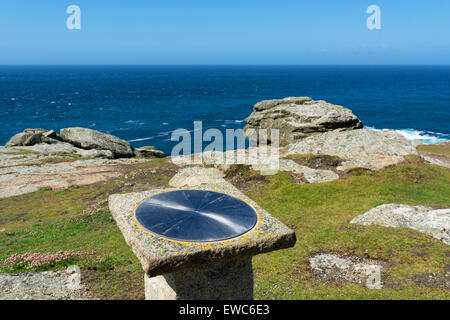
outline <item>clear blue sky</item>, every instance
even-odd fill
[[[426,64],[450,64],[450,0],[236,0],[38,0],[0,0],[0,64],[219,64]],[[74,3],[81,8],[81,30],[67,30],[66,25],[66,8]],[[382,29],[369,31],[366,26],[367,7],[373,4],[380,6]]]

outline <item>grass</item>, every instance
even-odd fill
[[[21,150],[17,149],[17,151],[14,151],[0,152],[1,154],[12,155],[28,155],[32,154],[39,155],[40,153],[35,151],[25,150]]]
[[[396,298],[407,299],[450,298],[449,292],[424,285],[414,281],[421,276],[430,274],[445,275],[449,268],[450,251],[448,246],[437,240],[414,231],[407,229],[372,226],[366,227],[348,224],[352,218],[376,206],[387,203],[399,203],[413,205],[425,205],[439,208],[450,207],[450,170],[436,166],[426,165],[416,157],[409,157],[403,165],[383,169],[379,172],[354,176],[341,180],[323,184],[309,185],[297,185],[292,182],[292,177],[285,173],[280,173],[270,178],[271,182],[263,187],[247,191],[248,195],[275,216],[295,230],[297,235],[297,243],[295,248],[256,257],[254,261],[254,267],[259,276],[256,278],[258,298],[292,299],[305,298],[365,299]],[[390,267],[385,272],[385,288],[381,290],[368,290],[359,286],[345,284],[325,287],[315,283],[308,267],[308,258],[318,252],[330,252],[353,255],[385,261]]]
[[[288,155],[286,158],[294,161],[301,165],[307,166],[312,168],[323,169],[327,169],[334,168],[338,166],[342,163],[342,159],[336,156],[324,155],[305,154],[303,155],[294,154],[292,155]]]
[[[138,191],[167,185],[170,178],[176,171],[176,167],[168,163],[167,159],[157,159],[124,168],[124,177],[79,187],[74,186],[63,190],[54,190],[44,188],[36,192],[10,198],[0,199],[0,230],[4,228],[0,235],[0,272],[17,272],[30,271],[26,269],[11,270],[1,263],[12,255],[18,253],[55,253],[59,251],[88,252],[95,251],[98,259],[84,261],[79,265],[83,271],[83,282],[87,283],[92,293],[99,298],[108,299],[142,299],[144,294],[142,267],[123,239],[106,205],[101,206],[94,214],[87,215],[83,212],[92,204],[106,198],[112,193]],[[74,260],[49,266],[49,270],[62,269]]]
[[[450,143],[446,142],[448,143],[444,143],[433,145],[419,145],[417,148],[419,152],[424,153],[430,153],[443,156],[450,157]]]
[[[72,158],[62,157],[56,157],[54,158],[48,158],[40,159],[39,162],[44,164],[53,163],[73,162],[80,160],[87,160],[92,158],[82,157],[76,157]]]
[[[298,240],[294,248],[256,256],[253,260],[255,275],[255,298],[260,299],[450,299],[449,291],[435,286],[423,279],[430,275],[443,277],[449,270],[450,247],[435,239],[415,231],[401,228],[367,227],[349,224],[352,218],[376,206],[387,203],[400,203],[412,205],[425,205],[439,208],[450,207],[450,170],[442,167],[424,164],[418,157],[411,156],[401,165],[386,168],[377,172],[361,172],[337,181],[320,184],[296,184],[290,174],[281,172],[275,175],[261,178],[258,173],[246,168],[232,167],[226,177],[234,183],[244,187],[245,193],[276,217],[295,230]],[[111,216],[106,205],[101,206],[97,212],[89,215],[83,213],[88,206],[103,199],[112,193],[147,189],[164,186],[177,169],[163,158],[137,164],[127,169],[124,177],[81,187],[72,187],[65,190],[44,189],[34,193],[0,200],[0,229],[5,228],[4,232],[0,232],[0,263],[13,254],[30,252],[53,253],[63,250],[78,252],[88,252],[95,251],[101,260],[82,265],[83,281],[94,295],[103,299],[142,299],[144,290],[142,268],[134,255],[124,241]],[[382,260],[388,267],[383,272],[384,289],[378,290],[369,290],[359,285],[339,283],[326,285],[316,282],[309,269],[308,258],[318,252],[332,252]],[[50,268],[62,268],[66,265],[55,265]]]
[[[95,251],[97,259],[88,260],[79,265],[84,274],[89,275],[88,282],[91,292],[99,298],[123,298],[123,294],[127,289],[134,291],[134,298],[141,298],[143,291],[142,267],[124,241],[122,235],[116,226],[109,212],[105,210],[90,216],[81,216],[54,220],[50,222],[38,223],[26,228],[12,232],[0,233],[1,261],[15,253],[35,252],[50,253],[55,253],[59,251],[90,252]],[[110,272],[125,275],[141,282],[138,286],[132,287],[123,279],[111,287],[106,287],[103,279],[109,277]],[[46,269],[51,270],[66,268],[73,261],[67,261],[67,263],[59,263]],[[2,267],[0,271],[5,272],[10,272],[10,268]],[[17,270],[21,272],[30,270]],[[42,271],[41,268],[34,271]]]

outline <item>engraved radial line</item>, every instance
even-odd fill
[[[207,202],[203,205],[198,208],[197,210],[199,210],[203,208],[204,208],[205,205],[210,205],[219,200],[223,199],[225,196],[226,195],[221,195],[221,196],[211,201]]]
[[[245,227],[235,223],[225,218],[220,216],[213,213],[200,212],[196,212],[200,215],[216,221],[219,222],[225,226],[231,228],[233,231],[238,232],[242,232],[246,230],[246,228]]]
[[[186,201],[187,200],[192,206],[193,208],[194,206],[194,205],[189,197],[188,197],[186,192],[182,191],[182,194]]]
[[[171,208],[173,210],[179,212],[179,213],[175,214],[177,215],[171,219],[167,221],[163,221],[159,223],[149,225],[148,227],[155,227],[166,224],[174,223],[180,220],[180,213],[182,214],[185,213],[190,213],[190,211],[183,210]],[[166,207],[159,205],[155,205],[155,207]],[[154,204],[150,204],[146,203],[147,206],[151,206]],[[187,218],[183,218],[183,220],[184,220],[190,217],[185,217]]]
[[[206,205],[210,203],[212,202],[206,202],[206,197],[207,199],[209,195],[208,193],[204,193],[198,207],[195,209],[199,210],[201,209]]]
[[[190,207],[172,202],[167,202],[159,200],[153,199],[152,200],[152,201],[148,203],[145,204],[149,205],[153,205],[162,207],[167,208],[169,208],[173,210],[188,211],[192,211],[193,209],[194,208]]]
[[[188,219],[190,218],[188,217],[182,219],[176,223],[172,225],[168,228],[161,234],[164,234],[165,235],[175,227],[183,223]]]
[[[149,227],[156,228],[160,226],[162,226],[167,225],[169,229],[170,228],[174,226],[174,225],[179,223],[184,221],[190,218],[188,217],[186,217],[180,220],[179,218],[175,218],[169,221],[165,221],[158,223],[150,225],[149,226]],[[166,229],[165,233],[167,231]]]

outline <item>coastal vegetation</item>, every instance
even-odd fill
[[[237,185],[251,198],[284,223],[296,231],[297,243],[294,248],[257,256],[253,260],[255,275],[255,298],[260,299],[449,299],[448,279],[450,250],[446,244],[413,230],[349,224],[350,219],[380,204],[397,203],[444,208],[450,207],[450,172],[447,168],[428,164],[416,156],[407,156],[404,162],[374,172],[362,170],[339,180],[317,184],[299,183],[289,172],[280,172],[273,176],[260,176],[258,172],[244,166],[233,166],[226,173],[226,179]],[[177,168],[167,159],[155,159],[127,166],[125,176],[84,186],[75,186],[62,190],[42,189],[33,193],[0,199],[0,261],[4,262],[13,255],[30,253],[53,254],[64,251],[82,254],[95,252],[94,256],[80,263],[83,281],[92,295],[102,299],[143,299],[142,270],[140,264],[124,240],[109,212],[106,200],[110,193],[138,191],[156,187],[165,187]],[[331,252],[343,255],[350,255],[382,261],[386,266],[382,274],[383,289],[370,290],[360,285],[338,282],[325,284],[316,279],[309,266],[308,257],[321,252]],[[40,266],[35,271],[63,269],[68,263],[59,262]],[[10,265],[2,263],[1,272],[11,272]],[[315,158],[306,155],[302,161],[317,163]],[[34,268],[16,268],[14,272],[30,271]],[[326,162],[337,159],[329,157]]]

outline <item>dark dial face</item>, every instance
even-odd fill
[[[136,219],[143,227],[155,233],[165,237],[177,240],[195,242],[221,241],[242,235],[254,227],[257,221],[257,216],[255,210],[245,202],[234,197],[219,192],[196,190],[178,190],[159,194],[143,200],[136,210]]]

